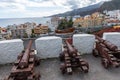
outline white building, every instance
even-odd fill
[[[54,31],[58,26],[60,22],[60,18],[58,17],[52,17],[51,20],[51,24],[53,27],[52,26],[52,31]]]
[[[0,39],[2,39],[2,35],[0,33]]]
[[[36,23],[30,23],[29,22],[22,24],[18,25],[14,24],[15,25],[10,25],[6,28],[9,28],[7,29],[11,31],[13,39],[14,38],[21,37],[21,38],[27,35],[27,37],[30,37],[32,33],[32,29],[36,26]]]
[[[107,26],[111,26],[120,24],[120,10],[116,10],[110,11],[105,10],[104,13],[108,16],[105,17]]]
[[[120,10],[114,10],[112,11],[104,11],[106,14],[107,16],[108,14],[109,18],[119,19],[120,21]]]
[[[27,33],[28,37],[30,37],[32,33],[32,29],[36,26],[36,23],[30,23],[28,22],[23,25],[26,26],[25,31]]]
[[[4,39],[5,36],[6,38],[7,32],[5,28],[1,28],[0,26],[0,40],[2,40]]]

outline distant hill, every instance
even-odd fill
[[[71,11],[66,12],[61,14],[51,15],[54,16],[60,16],[58,17],[63,16],[73,16],[78,15],[82,16],[89,15],[97,11],[99,12],[103,12],[105,10],[109,10],[107,11],[113,10],[120,9],[120,0],[114,0],[106,2],[101,2],[97,4],[91,5],[86,7],[75,9]]]
[[[103,11],[106,10],[110,11],[111,10],[115,10],[120,9],[120,0],[113,0],[111,1],[102,3],[104,4],[100,6],[99,11]]]

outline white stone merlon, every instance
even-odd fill
[[[78,48],[78,51],[82,54],[91,54],[94,48],[95,38],[95,36],[94,35],[86,34],[77,34],[73,35],[73,45],[74,45],[77,50]]]
[[[104,40],[108,40],[109,41],[119,47],[117,48],[120,49],[120,33],[118,32],[105,32],[107,33],[103,33],[103,38]]]
[[[23,49],[24,51],[23,41],[20,39],[12,39],[14,40],[10,40],[0,41],[0,64],[3,64],[12,63],[16,60],[18,55],[22,52]]]
[[[37,53],[38,56],[44,59],[47,58],[52,58],[60,56],[59,55],[62,51],[62,38],[54,36],[47,36],[49,37],[44,37],[38,38],[35,42]]]

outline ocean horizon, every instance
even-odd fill
[[[28,22],[35,22],[37,24],[46,24],[46,22],[50,22],[50,17],[35,17],[31,18],[0,18],[0,27],[8,27],[6,26],[16,24],[17,25],[22,24]]]

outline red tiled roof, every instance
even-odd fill
[[[120,28],[116,28],[112,27],[114,28],[109,28],[98,31],[100,32],[93,33],[96,35],[100,37],[102,37],[104,32],[120,32]]]

